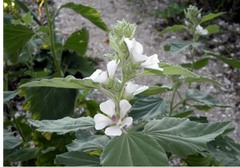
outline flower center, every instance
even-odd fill
[[[115,115],[113,115],[112,118],[113,121],[117,123],[118,121],[118,117]]]

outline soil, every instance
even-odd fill
[[[54,7],[58,8],[62,5],[68,2],[80,3],[84,5],[92,4],[101,14],[101,18],[111,30],[111,25],[115,25],[117,21],[123,19],[128,22],[137,24],[135,39],[143,45],[145,54],[149,56],[156,53],[162,61],[176,65],[182,63],[190,62],[189,53],[186,51],[174,56],[163,50],[163,46],[170,41],[182,40],[187,35],[184,32],[168,33],[158,37],[159,29],[163,29],[168,26],[166,20],[153,17],[154,11],[166,8],[166,4],[157,0],[147,1],[139,1],[101,0],[95,1],[97,0],[54,0]],[[233,69],[222,62],[214,59],[209,62],[209,65],[198,71],[196,73],[204,76],[208,76],[221,83],[224,87],[219,87],[209,83],[201,83],[201,90],[210,94],[220,101],[231,106],[228,108],[214,108],[208,112],[200,111],[195,112],[195,116],[204,116],[208,117],[209,122],[232,121],[231,127],[235,128],[234,132],[230,135],[237,143],[240,143],[240,94],[239,89],[240,85],[239,81],[240,75],[239,70]],[[101,58],[98,67],[99,69],[106,70],[106,65],[109,60],[102,55],[115,52],[106,42],[108,35],[107,33],[98,28],[86,19],[79,15],[69,9],[62,9],[56,19],[56,29],[61,31],[64,39],[66,39],[71,33],[84,27],[88,29],[90,34],[89,45],[87,56],[94,58]],[[141,85],[153,85],[157,83],[169,83],[169,80],[162,77],[151,77],[142,77],[135,80],[135,82]],[[100,92],[95,90],[95,95],[93,98],[103,102],[107,97]],[[162,97],[169,99],[169,94],[167,94]],[[239,45],[239,37],[236,41],[237,45]],[[181,93],[185,93],[183,88]],[[209,39],[214,41],[215,38]],[[230,38],[225,42],[229,42]],[[206,41],[202,41],[207,45]],[[239,50],[236,54],[239,54]]]

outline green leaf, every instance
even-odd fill
[[[138,95],[146,96],[160,94],[164,93],[172,89],[172,87],[168,85],[164,85],[160,86],[150,86],[148,89]]]
[[[40,121],[34,120],[28,120],[32,125],[38,127],[37,131],[45,132],[49,132],[51,133],[55,132],[59,134],[64,134],[70,132],[75,132],[79,130],[83,130],[88,129],[94,127],[95,124],[92,118],[90,117],[86,117],[74,118],[66,117],[61,119],[55,120],[44,120]]]
[[[230,59],[219,55],[215,54],[212,52],[208,51],[204,51],[206,55],[209,55],[217,58],[228,64],[233,67],[236,68],[240,69],[240,61],[234,60],[236,59]]]
[[[58,119],[62,118],[66,116],[70,116],[73,114],[75,107],[76,98],[78,93],[78,90],[74,89],[64,89],[60,88],[44,87],[30,87],[32,88],[27,88],[25,92],[26,94],[26,100],[30,106],[29,110],[32,114],[33,119],[41,120],[44,119]]]
[[[226,136],[227,137],[218,136],[215,140],[210,142],[207,144],[208,148],[208,151],[213,154],[213,159],[218,163],[220,163],[222,160],[224,166],[238,166],[240,165],[240,161],[236,159],[238,155],[239,157],[240,153],[240,145],[234,142],[234,140]]]
[[[92,135],[86,132],[82,131],[77,131],[75,134],[77,139],[74,140],[71,144],[67,145],[68,152],[69,151],[82,151],[86,152],[87,151],[99,150],[103,150],[103,149],[109,141],[110,140],[107,136],[97,135]]]
[[[34,34],[34,32],[30,29],[22,25],[17,25],[7,24],[9,25],[4,25],[4,40],[3,38],[4,44],[4,56],[6,56],[11,62],[15,64],[16,63],[19,61],[19,56],[21,53],[25,45],[30,39]]]
[[[89,37],[89,33],[87,29],[86,28],[82,28],[81,30],[76,31],[73,33],[71,35],[66,41],[64,45],[64,48],[67,49],[69,48],[75,51],[81,55],[82,55],[86,54],[88,43]]]
[[[27,26],[31,23],[32,19],[31,16],[31,12],[30,11],[26,13],[25,16],[21,17],[23,18],[23,20]]]
[[[36,158],[42,154],[40,149],[39,149],[36,147],[32,148],[23,148],[16,150],[4,150],[4,160],[6,161],[10,161],[14,162],[19,161],[25,161]]]
[[[62,54],[61,64],[65,67],[67,72],[68,72],[72,75],[74,75],[78,72],[82,74],[83,77],[90,76],[95,70],[95,68],[93,64],[89,61],[87,57],[83,57],[83,56],[78,54],[75,52],[64,51]]]
[[[100,165],[100,161],[99,158],[96,157],[91,155],[84,152],[76,151],[73,151],[58,155],[57,155],[55,160],[55,164],[61,164],[71,166],[98,166]]]
[[[191,100],[192,100],[203,103],[208,106],[211,107],[221,107],[225,108],[226,107],[231,107],[225,104],[220,102],[213,97],[211,95],[200,92],[198,89],[187,89],[186,92],[186,99]]]
[[[207,149],[206,144],[208,142],[214,140],[214,138],[223,133],[225,129],[229,126],[230,122],[226,122],[214,123],[210,124],[193,122],[186,118],[179,118],[165,117],[160,120],[154,120],[148,123],[145,127],[144,132],[148,135],[157,141],[160,146],[164,148],[165,151],[170,152],[180,157],[184,158],[188,155],[196,152],[205,150]]]
[[[206,27],[206,29],[208,32],[208,34],[213,34],[219,32],[219,26],[215,25],[208,25],[210,26]]]
[[[172,55],[173,54],[174,55],[187,48],[190,46],[195,47],[197,47],[201,45],[201,43],[193,43],[190,41],[175,41],[173,42],[172,42],[164,46],[164,50],[166,51],[170,51]]]
[[[85,18],[87,19],[95,25],[101,29],[107,32],[109,32],[109,30],[106,24],[102,21],[101,16],[101,14],[95,9],[93,7],[81,5],[82,4],[75,4],[71,2],[61,6],[60,9],[64,8],[68,8],[71,9],[77,13],[81,15]]]
[[[139,76],[150,75],[164,76],[165,75],[184,75],[193,76],[197,76],[197,75],[190,71],[179,66],[175,66],[170,64],[164,63],[159,63],[159,67],[164,69],[163,71],[153,70],[148,69],[144,69],[142,73],[139,74]]]
[[[101,157],[101,164],[104,166],[162,166],[168,166],[168,160],[166,156],[165,152],[156,142],[156,141],[147,136],[140,133],[129,133],[127,134],[123,134],[119,137],[116,137],[111,140],[104,149],[104,150]]]
[[[202,17],[201,23],[202,23],[206,21],[212,20],[212,19],[221,15],[225,14],[225,12],[219,12],[221,13],[213,14],[211,13]]]
[[[184,80],[183,83],[196,82],[210,82],[215,84],[219,86],[223,86],[221,84],[214,80],[208,77],[203,76],[200,76],[196,77],[187,77],[182,80]]]
[[[210,58],[202,58],[198,60],[194,63],[194,65],[193,69],[198,70],[206,66],[206,64],[207,66]],[[192,67],[192,63],[183,63],[185,64],[181,64],[180,63],[181,67],[187,68],[191,68]]]
[[[82,88],[96,88],[101,84],[95,83],[90,79],[77,79],[74,77],[70,75],[65,78],[61,78],[45,79],[40,80],[42,81],[37,81],[29,82],[20,86],[20,88],[27,87],[48,87],[65,88],[79,89]]]
[[[194,112],[194,110],[190,108],[189,109],[185,107],[180,107],[180,111],[179,112],[173,113],[174,114],[170,117],[182,118],[186,117]]]
[[[14,19],[12,15],[6,13],[4,14],[3,15],[3,23],[6,24],[11,24],[12,22],[10,21]]]
[[[13,149],[20,145],[22,142],[22,141],[15,137],[12,132],[10,132],[6,130],[4,130],[3,139],[3,149]]]
[[[37,25],[41,25],[41,23],[33,12],[32,13],[30,9],[29,11],[29,8],[22,2],[18,0],[14,0],[14,1],[17,5],[23,9],[23,11],[27,13],[30,12],[33,17],[33,19],[39,24]]]
[[[153,118],[157,116],[161,116],[167,113],[168,102],[162,99],[163,98],[153,97],[148,97],[137,101],[132,107],[131,110],[128,115],[134,118],[132,119],[135,121],[139,119],[147,120]]]
[[[199,154],[197,155],[188,155],[186,159],[184,159],[185,163],[186,161],[188,165],[193,166],[207,166],[211,165],[212,157],[212,155],[207,155],[209,156],[204,157]]]
[[[3,102],[5,103],[12,99],[16,96],[21,92],[20,90],[17,90],[13,91],[5,91],[3,92],[4,98]]]
[[[169,27],[160,32],[158,35],[161,35],[168,32],[175,31],[183,29],[185,29],[187,28],[183,25],[175,25],[171,27]]]

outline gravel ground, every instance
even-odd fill
[[[135,38],[144,46],[144,53],[149,56],[155,54],[155,53],[159,55],[159,59],[165,62],[177,65],[177,64],[189,62],[188,52],[184,52],[178,55],[172,56],[170,53],[163,51],[163,45],[170,41],[181,40],[185,33],[168,33],[161,36],[157,36],[159,31],[156,28],[156,23],[164,24],[164,20],[157,20],[147,12],[163,8],[165,7],[164,4],[161,4],[156,0],[151,1],[151,5],[147,3],[150,1],[141,1],[141,3],[134,3],[125,1],[115,0],[67,0],[55,0],[54,6],[57,8],[62,5],[68,2],[75,2],[76,4],[80,3],[84,5],[92,4],[101,14],[102,19],[107,25],[109,27],[116,24],[116,21],[124,19],[128,22],[137,24],[137,28]],[[219,61],[211,60],[210,64],[196,73],[211,77],[224,85],[220,88],[208,83],[201,83],[201,89],[217,98],[218,100],[231,106],[230,108],[215,108],[208,112],[198,111],[194,114],[198,116],[207,116],[210,122],[227,121],[233,121],[231,125],[235,130],[230,136],[238,143],[240,143],[240,105],[239,86],[240,88],[239,80],[240,76],[239,71],[235,71],[231,69],[225,64]],[[106,53],[113,53],[114,51],[109,45],[104,42],[108,39],[108,34],[98,28],[84,18],[69,9],[62,9],[56,19],[56,29],[61,31],[63,38],[67,38],[71,33],[84,27],[87,27],[90,33],[90,37],[88,55],[89,57],[98,58],[102,60],[99,64],[99,68],[105,70],[108,59],[102,56]],[[151,77],[142,77],[135,80],[136,83],[143,85],[153,85],[156,83],[167,83],[168,80],[158,77]],[[101,92],[97,91],[94,98],[103,101],[106,97]],[[234,83],[225,76],[233,75],[238,81]],[[163,96],[169,99],[169,95],[167,94]],[[238,92],[237,94],[236,87],[238,85]]]

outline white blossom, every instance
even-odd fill
[[[146,86],[143,86],[135,84],[131,83],[133,82],[128,82],[125,87],[125,93],[124,91],[126,99],[127,97],[132,95],[136,95],[148,89],[150,87]]]
[[[120,107],[120,111],[119,115],[116,111],[115,107],[115,103],[111,100],[108,100],[100,104],[100,110],[108,116],[106,116],[104,115],[99,113],[94,116],[95,125],[95,129],[98,130],[100,130],[106,128],[105,130],[105,134],[111,136],[120,136],[122,133],[122,129],[123,127],[131,125],[133,120],[132,117],[126,117],[127,112],[129,111],[131,107],[130,103],[126,100],[121,100],[119,105]]]
[[[94,82],[103,83],[104,84],[108,84],[108,75],[106,71],[103,71],[99,69],[98,69],[89,77],[84,78],[86,79],[90,79]]]
[[[207,35],[208,33],[209,32],[205,29],[203,29],[203,26],[202,28],[199,24],[196,28],[197,33],[201,34],[202,35]]]

